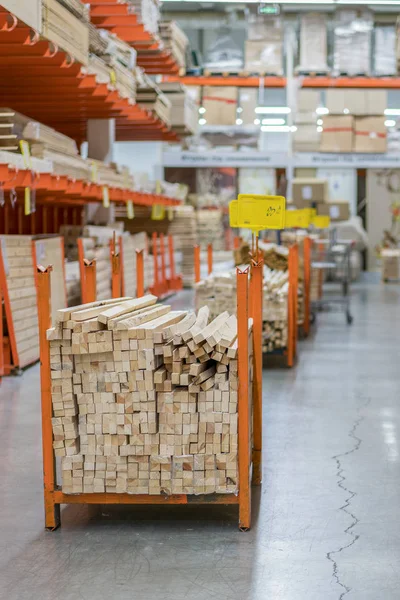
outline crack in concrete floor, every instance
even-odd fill
[[[350,592],[352,588],[348,586],[341,580],[338,563],[333,557],[354,545],[359,538],[359,534],[355,534],[353,530],[359,522],[358,518],[350,509],[352,500],[358,494],[344,485],[346,478],[343,474],[345,469],[342,465],[342,460],[359,450],[362,440],[355,433],[365,417],[361,415],[354,423],[347,436],[351,438],[356,442],[350,450],[331,457],[336,463],[336,475],[338,479],[337,484],[346,494],[349,494],[344,503],[338,510],[342,511],[348,515],[352,520],[351,524],[343,532],[352,537],[351,541],[347,544],[335,550],[330,551],[326,554],[326,558],[332,563],[333,572],[333,576],[336,582],[344,590],[340,593],[339,600],[342,600]],[[358,411],[359,412],[367,407],[370,402],[369,398]]]

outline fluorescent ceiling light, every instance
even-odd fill
[[[260,125],[260,119],[255,119],[254,122],[255,125]]]
[[[243,108],[242,107],[238,107],[237,109],[237,113],[241,113],[243,110]]]
[[[284,125],[285,123],[285,119],[281,118],[268,118],[266,119],[262,119],[262,125]]]
[[[316,109],[316,113],[319,115],[324,115],[329,114],[329,109],[324,107],[320,107]]]
[[[297,126],[291,126],[290,130],[292,131],[290,132],[296,132],[297,130]]]
[[[394,120],[386,120],[385,122],[385,126],[388,127],[394,127],[396,125],[396,121]]]
[[[206,111],[207,110],[203,107],[200,107],[198,110],[198,111],[200,114],[204,114]]]
[[[255,108],[255,112],[258,114],[289,114],[292,110],[288,107],[274,107],[260,106]]]
[[[385,109],[384,114],[387,116],[400,116],[400,109]]]
[[[202,118],[200,119],[199,119],[198,123],[201,125],[205,125],[207,121],[205,120],[207,119]]]
[[[236,120],[236,125],[241,125],[243,124],[243,120],[239,118],[237,119]]]
[[[262,126],[261,129],[262,132],[288,132],[290,131],[290,127],[286,125],[282,126]]]
[[[318,119],[317,121],[317,125],[323,125],[323,120],[322,119]]]
[[[317,128],[317,132],[320,133],[323,131],[323,127],[322,126],[318,126]]]

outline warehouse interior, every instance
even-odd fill
[[[163,598],[167,600],[398,600],[400,542],[394,526],[400,516],[398,372],[397,346],[400,267],[400,0],[289,0],[273,1],[121,0],[0,0],[0,341],[0,597],[10,600],[115,600]]]

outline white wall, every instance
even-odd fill
[[[148,174],[150,180],[163,179],[162,152],[163,142],[116,142],[114,150],[114,159],[117,164],[129,167],[132,173],[139,172],[143,172]]]

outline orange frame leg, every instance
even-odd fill
[[[144,251],[142,250],[136,250],[136,268],[137,286],[137,290],[136,292],[137,298],[144,297],[144,255],[143,257]]]
[[[119,236],[119,251],[120,273],[120,293],[121,297],[125,297],[125,291],[124,270],[124,255],[123,240],[123,236]]]
[[[51,325],[50,298],[50,276],[51,266],[46,269],[42,267],[37,267],[38,297],[39,336],[40,344],[40,366],[42,426],[42,441],[43,463],[45,519],[45,525],[47,529],[54,530],[60,525],[60,506],[54,502],[54,494],[56,479],[56,464],[53,450],[52,415],[51,383],[50,364],[50,353],[49,344],[46,338],[46,331]]]
[[[251,497],[250,474],[250,414],[249,391],[249,341],[248,318],[249,314],[248,295],[248,269],[241,271],[237,268],[237,308],[238,330],[238,376],[239,380],[238,401],[238,442],[239,498],[239,528],[243,531],[249,530],[251,524]]]
[[[89,261],[86,259],[84,259],[84,264],[83,268],[84,274],[84,281],[85,295],[84,300],[82,296],[82,303],[86,303],[95,302],[97,299],[96,273],[96,260]]]
[[[195,283],[196,283],[200,282],[201,278],[200,257],[200,247],[201,246],[198,245],[194,246],[194,273]]]
[[[311,302],[310,298],[311,290],[311,256],[312,242],[311,238],[307,237],[303,241],[304,247],[303,253],[304,267],[304,314],[305,312],[304,321],[304,334],[309,335],[310,330]]]
[[[207,257],[208,271],[208,275],[211,275],[213,270],[213,247],[211,243],[207,245]]]
[[[263,320],[262,307],[263,281],[263,258],[258,261],[252,261],[250,287],[251,296],[250,315],[253,319],[253,356],[254,366],[252,394],[253,402],[253,441],[252,460],[253,464],[252,481],[253,485],[260,485],[262,480],[262,324]]]

